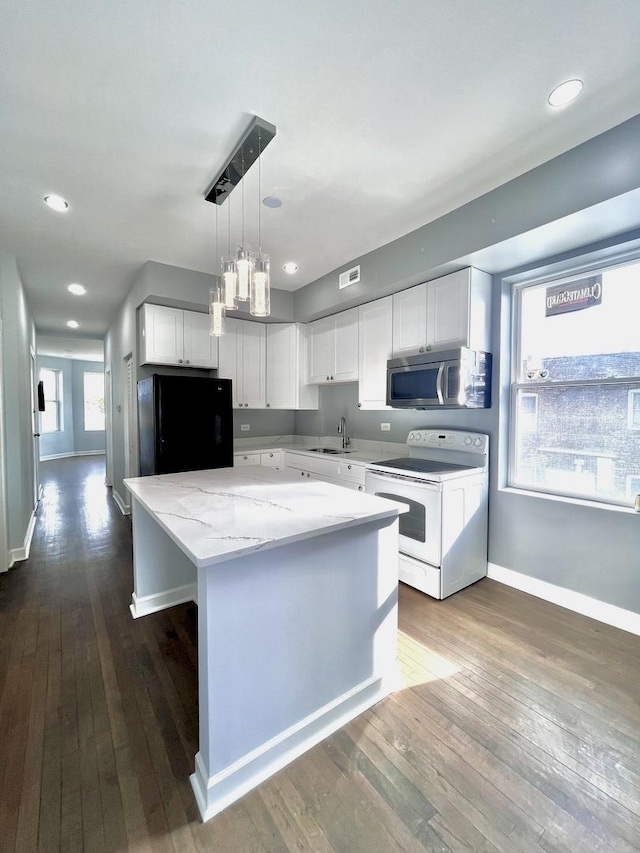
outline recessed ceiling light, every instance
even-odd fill
[[[263,199],[263,203],[266,207],[271,208],[280,208],[283,203],[281,199],[276,197],[268,196]]]
[[[82,285],[78,283],[73,283],[68,285],[67,290],[71,293],[75,295],[86,295],[86,288]]]
[[[77,321],[73,320],[68,320],[66,324],[68,328],[76,329],[79,327],[79,323]]]
[[[58,212],[63,212],[67,210],[69,206],[68,202],[60,196],[53,194],[44,196],[44,202],[52,209]]]
[[[583,82],[578,79],[572,79],[562,83],[553,89],[548,98],[548,103],[553,107],[560,107],[565,106],[574,100],[581,92],[583,88]]]
[[[298,265],[294,262],[288,262],[283,265],[284,271],[289,274],[294,274],[298,269]]]

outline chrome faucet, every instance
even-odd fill
[[[342,436],[342,448],[345,449],[350,445],[351,441],[347,434],[346,429],[346,420],[344,416],[340,418],[337,433]]]

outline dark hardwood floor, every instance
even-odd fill
[[[30,559],[0,577],[0,851],[13,851],[181,851],[280,853],[378,853],[384,851],[622,853],[640,850],[640,639],[485,580],[441,603],[401,586],[399,657],[406,687],[347,726],[205,825],[199,820],[188,779],[197,747],[196,607],[184,606],[134,621],[128,609],[132,587],[130,522],[122,517],[105,489],[102,458],[86,457],[42,464],[44,492]]]

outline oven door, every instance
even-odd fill
[[[439,568],[441,560],[441,487],[438,483],[426,481],[406,475],[383,473],[367,470],[365,477],[365,492],[408,505],[409,511],[399,516],[399,551]]]
[[[438,406],[444,404],[443,381],[445,366],[443,362],[433,362],[426,364],[389,367],[387,371],[387,405],[397,408],[412,408],[428,406]]]

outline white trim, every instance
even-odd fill
[[[40,461],[46,461],[58,459],[76,457],[98,455],[105,455],[105,450],[95,450],[93,451],[86,451],[68,452],[56,454],[42,455],[40,457]]]
[[[3,339],[3,327],[2,320],[0,316],[0,573],[5,572],[10,568],[10,555],[8,551],[8,535],[7,502],[5,464],[4,411],[4,378]]]
[[[569,589],[552,584],[489,562],[487,577],[499,582],[580,614],[620,629],[640,636],[640,614],[599,600]]]
[[[113,499],[123,515],[126,516],[130,515],[131,511],[130,505],[125,502],[114,487],[112,490],[112,495]]]
[[[197,753],[195,760],[195,771],[190,780],[202,820],[207,821],[271,776],[389,694],[397,684],[393,678],[383,679],[372,677],[359,684],[263,744],[220,772],[209,777],[201,753]]]
[[[36,521],[36,513],[34,509],[31,515],[22,547],[10,550],[9,555],[9,569],[17,562],[23,561],[28,559]]]
[[[132,595],[132,603],[130,606],[131,613],[134,619],[169,608],[173,606],[191,601],[197,604],[197,583],[189,584],[159,593],[146,596],[137,597],[134,591]]]
[[[640,389],[630,389],[628,392],[628,410],[627,427],[629,430],[636,431],[640,430],[640,424],[636,425],[634,422],[634,407],[633,402],[635,395],[640,395]]]

